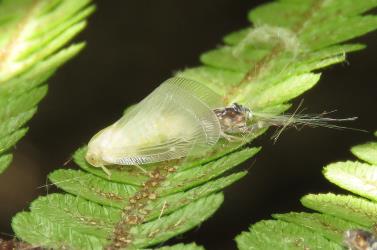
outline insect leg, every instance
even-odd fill
[[[139,165],[135,164],[134,166],[135,166],[141,170],[142,172],[147,173],[148,173],[148,171],[144,169],[144,168]]]
[[[229,142],[233,142],[242,140],[243,138],[241,137],[230,135],[223,132],[221,132],[220,136],[221,134],[221,138],[222,137],[229,141]]]
[[[103,165],[101,165],[102,170],[108,175],[108,178],[112,177],[111,176],[111,174],[110,170]]]

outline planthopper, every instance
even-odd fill
[[[283,129],[289,126],[309,125],[316,126],[338,127],[327,122],[352,120],[356,118],[338,119],[325,118],[321,115],[314,116],[308,115],[276,115],[254,112],[247,107],[237,103],[232,104],[228,106],[223,103],[224,98],[202,84],[192,80],[178,77],[174,77],[165,81],[149,95],[113,124],[100,131],[89,141],[86,159],[92,166],[101,168],[110,176],[107,165],[132,165],[140,167],[140,165],[184,158],[188,156],[197,156],[211,150],[221,138],[230,141],[242,141],[244,136],[270,126],[277,126]]]

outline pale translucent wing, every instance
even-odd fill
[[[98,137],[106,137],[106,140],[101,138],[104,155],[104,159],[109,162],[120,164],[139,164],[156,162],[180,158],[185,156],[190,153],[190,155],[210,149],[218,140],[220,136],[220,126],[217,118],[212,109],[221,106],[221,97],[209,89],[197,82],[181,78],[171,78],[166,81],[142,101],[129,113],[107,129]]]
[[[174,93],[175,90],[178,95],[184,91],[189,93],[192,97],[196,98],[202,102],[207,106],[212,109],[218,108],[224,106],[221,96],[220,96],[212,90],[206,86],[202,84],[195,81],[179,77],[175,77],[169,79],[165,81],[161,87],[169,89]]]
[[[189,153],[193,143],[189,141],[184,141],[179,139],[169,141],[156,145],[143,147],[139,148],[135,151],[134,147],[128,148],[120,148],[114,151],[111,157],[106,161],[113,164],[126,165],[135,165],[151,163],[180,158],[185,156]],[[131,154],[125,156],[125,152],[134,152]]]
[[[180,77],[174,77],[166,80],[156,89],[139,103],[131,107],[130,110],[127,110],[122,118],[123,121],[127,121],[137,114],[142,107],[143,109],[143,104],[147,102],[152,98],[154,98],[154,93],[156,92],[169,93],[174,96],[179,96],[183,91],[183,96],[191,95],[190,98],[194,98],[201,102],[206,106],[207,106],[211,109],[219,108],[224,106],[223,99],[222,97],[206,86],[198,82],[188,79]]]
[[[195,81],[177,77],[166,80],[161,86],[159,91],[162,96],[168,96],[168,104],[165,111],[172,114],[178,112],[185,112],[191,120],[197,123],[199,130],[195,136],[190,139],[197,142],[198,146],[202,143],[212,145],[217,142],[220,132],[220,125],[217,117],[213,111],[214,108],[224,107],[222,100],[221,96],[220,96],[207,87]]]

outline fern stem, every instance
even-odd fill
[[[135,225],[141,224],[145,222],[145,218],[149,215],[151,211],[146,209],[145,208],[149,201],[157,199],[157,194],[156,190],[166,178],[168,174],[177,171],[174,167],[168,164],[165,164],[158,167],[149,174],[149,179],[141,185],[144,186],[134,195],[129,198],[129,205],[122,209],[122,213],[121,220],[117,224],[114,229],[111,239],[110,243],[104,249],[118,249],[125,248],[132,245],[133,240],[131,236],[130,231]],[[163,210],[166,206],[166,203],[164,203]]]

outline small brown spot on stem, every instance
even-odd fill
[[[134,225],[139,223],[140,219],[141,218],[135,215],[129,215],[131,216],[127,216],[126,221],[128,224]]]
[[[150,193],[148,196],[149,199],[154,200],[157,198],[156,194],[154,193]]]

